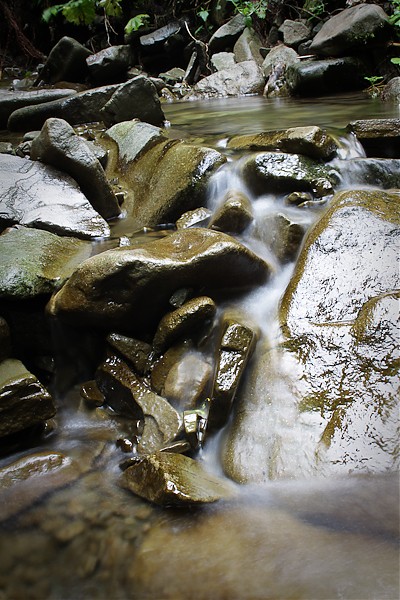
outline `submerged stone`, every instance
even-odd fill
[[[197,228],[177,231],[163,238],[136,248],[120,248],[104,252],[82,263],[63,287],[53,298],[49,307],[51,313],[66,317],[71,321],[82,326],[117,330],[122,333],[147,332],[156,325],[168,309],[171,296],[179,288],[190,287],[208,294],[230,289],[232,293],[251,289],[267,280],[272,269],[269,265],[233,238],[218,232]]]
[[[62,285],[80,263],[91,255],[91,247],[89,243],[65,236],[61,237],[46,231],[32,228],[20,227],[14,227],[4,232],[0,237],[0,299],[6,299],[21,300],[51,293]]]
[[[73,179],[56,169],[42,164],[18,157],[6,155],[0,155],[0,196],[2,203],[2,211],[0,215],[0,222],[7,226],[16,223],[47,230],[62,235],[72,235],[86,239],[109,236],[109,227],[103,218],[94,210]]]
[[[40,423],[52,417],[56,412],[53,399],[44,387],[34,375],[28,371],[20,361],[15,359],[7,359],[0,363],[0,437],[6,436]]]
[[[0,469],[0,488],[2,508],[0,512],[0,521],[9,519],[25,509],[29,508],[47,494],[60,488],[66,486],[79,477],[81,470],[73,460],[59,452],[47,452],[43,451],[23,457]]]
[[[136,494],[152,502],[162,506],[182,507],[215,502],[232,496],[234,490],[230,485],[205,471],[199,462],[181,454],[166,452],[160,452],[139,460],[136,464],[128,468],[123,475],[122,485]]]

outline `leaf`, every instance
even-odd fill
[[[391,62],[396,65],[400,65],[400,57],[393,57],[395,58],[391,58]]]
[[[124,29],[126,34],[129,34],[135,31],[148,24],[150,17],[148,14],[138,14],[127,22]]]
[[[206,23],[209,16],[209,11],[205,9],[202,9],[197,13],[200,18]]]
[[[64,6],[64,5],[60,4],[59,5],[55,5],[48,8],[43,11],[42,16],[42,20],[47,23],[59,13],[63,10]]]

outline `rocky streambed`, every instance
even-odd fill
[[[398,594],[398,399],[399,124],[395,109],[384,119],[359,119],[320,128],[309,115],[301,126],[236,128],[235,134],[209,136],[199,127],[195,138],[177,124],[118,117],[116,123],[80,126],[65,117],[73,104],[73,93],[59,116],[48,113],[32,141],[9,154],[0,154],[0,317],[1,554],[0,589],[5,598],[362,598],[395,598]],[[134,80],[144,94],[155,95],[146,82]]]

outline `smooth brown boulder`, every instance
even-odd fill
[[[241,292],[251,289],[265,282],[271,273],[271,267],[255,254],[233,238],[223,233],[198,228],[181,230],[137,248],[117,248],[92,257],[80,265],[68,281],[50,302],[49,309],[52,314],[65,317],[71,322],[86,327],[93,327],[137,335],[154,328],[170,306],[169,301],[173,293],[183,287],[189,287],[212,296],[222,291]]]

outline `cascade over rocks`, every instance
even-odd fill
[[[371,156],[389,158],[400,158],[400,119],[378,119],[358,120],[348,123],[347,130],[353,133],[361,143],[366,153],[366,156]]]
[[[121,213],[118,202],[100,163],[85,141],[75,133],[72,127],[62,119],[51,118],[46,121],[39,135],[33,140],[31,148],[31,159],[38,160],[56,167],[73,177],[95,210],[105,219],[111,219],[116,217]]]
[[[194,145],[180,140],[167,139],[158,128],[132,120],[109,129],[107,135],[117,143],[117,157],[111,148],[113,164],[108,171],[110,177],[118,175],[120,183],[126,190],[124,209],[129,217],[133,218],[136,227],[151,226],[176,221],[183,213],[204,205],[206,184],[210,175],[217,167],[226,162],[226,158],[219,152],[213,149]]]
[[[171,234],[166,237],[136,248],[119,248],[94,256],[81,264],[64,286],[53,298],[49,307],[51,314],[66,317],[71,322],[84,327],[93,327],[137,334],[154,328],[168,308],[169,297],[179,288],[190,287],[210,294],[229,289],[233,292],[249,289],[267,280],[272,269],[263,260],[228,235],[209,230],[197,229],[184,229]]]

